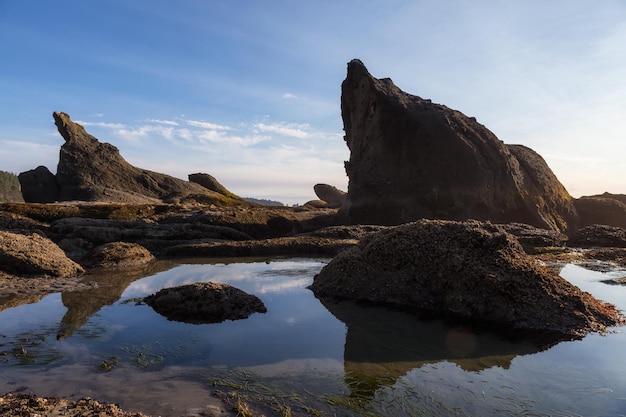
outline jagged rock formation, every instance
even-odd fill
[[[311,288],[317,296],[354,300],[393,306],[414,312],[442,315],[453,315],[460,318],[497,323],[506,327],[556,332],[561,334],[580,335],[590,331],[601,331],[607,326],[623,324],[624,318],[614,306],[601,302],[530,258],[515,238],[499,226],[488,222],[468,221],[421,220],[371,235],[362,240],[357,246],[340,253],[315,277]]]
[[[22,189],[26,202],[61,201],[95,201],[133,203],[177,202],[187,199],[195,199],[201,201],[231,203],[235,202],[232,198],[209,190],[200,185],[162,174],[136,167],[128,163],[120,154],[116,147],[108,143],[101,143],[98,139],[87,133],[82,125],[72,122],[68,114],[54,111],[53,116],[59,132],[66,141],[61,148],[55,181],[59,191],[55,199],[50,198],[54,191],[54,187],[49,176],[39,167],[38,175],[46,181],[33,182],[34,173],[20,173]]]
[[[351,152],[350,159],[345,165],[349,180],[347,200],[340,213],[346,222],[368,224],[398,224],[422,218],[436,218],[456,220],[472,219],[487,220],[499,223],[518,222],[549,229],[563,231],[577,224],[577,216],[571,197],[540,156],[530,149],[519,145],[505,145],[490,131],[474,119],[459,112],[402,91],[389,79],[377,79],[371,76],[361,61],[353,60],[348,65],[347,76],[342,85],[341,107],[346,141]]]

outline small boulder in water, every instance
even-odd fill
[[[170,320],[196,324],[213,323],[218,323],[228,320],[234,320],[245,319],[255,312],[264,313],[268,310],[259,298],[227,284],[207,282],[190,284],[161,290],[156,293],[145,298],[144,301],[157,312]]]

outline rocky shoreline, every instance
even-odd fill
[[[0,310],[37,301],[49,293],[79,291],[108,284],[89,280],[93,273],[111,270],[126,271],[151,265],[156,261],[182,257],[213,257],[319,255],[334,256],[357,247],[362,242],[407,226],[336,225],[334,221],[335,210],[304,207],[297,208],[237,207],[223,207],[192,205],[132,205],[76,202],[59,204],[0,204],[0,234],[5,237],[1,252],[4,260],[0,277]],[[604,226],[592,226],[580,230],[570,236],[521,224],[498,225],[498,233],[506,233],[514,242],[516,254],[535,264],[576,262],[585,265],[626,268],[626,235],[623,229]],[[35,414],[48,407],[60,415],[143,416],[138,413],[128,413],[112,405],[104,405],[90,399],[71,402],[61,399],[42,399],[29,394],[9,393],[0,398],[0,410]],[[220,410],[201,415],[229,415],[230,411],[226,406]],[[7,262],[10,252],[27,256]],[[571,248],[566,244],[570,241],[580,245]],[[37,243],[25,250],[25,244]],[[420,231],[421,239],[429,239]],[[388,241],[391,237],[382,237],[382,241]],[[198,236],[212,233],[212,237]],[[602,322],[594,330],[602,328]]]

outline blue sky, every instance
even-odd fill
[[[540,153],[574,197],[605,192],[626,193],[626,1],[531,0],[369,0],[263,1],[225,0],[0,0],[0,170],[18,173],[43,164],[55,173],[62,140],[53,123],[51,112],[64,110],[96,137],[119,148],[123,157],[134,165],[186,179],[189,173],[207,172],[238,195],[279,200],[291,205],[314,199],[313,185],[321,181],[344,189],[348,188],[343,163],[350,154],[344,142],[340,109],[340,85],[346,74],[346,63],[355,57],[361,59],[376,78],[390,77],[403,90],[474,116],[506,143],[527,145]]]

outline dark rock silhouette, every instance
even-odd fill
[[[82,125],[72,122],[68,114],[54,111],[53,116],[59,132],[65,140],[65,144],[61,146],[59,161],[55,178],[58,189],[58,197],[52,200],[49,195],[42,196],[39,183],[23,182],[22,187],[26,202],[59,201],[76,201],[138,203],[178,202],[188,200],[196,200],[207,202],[234,203],[231,198],[207,189],[200,185],[162,174],[136,167],[128,163],[120,154],[116,147],[108,143],[102,143],[95,137],[87,133]],[[39,173],[43,175],[41,168]],[[26,174],[25,179],[30,177]]]
[[[18,177],[22,192],[23,197],[26,202],[37,203],[51,203],[57,201],[59,194],[59,189],[56,180],[56,176],[49,171],[45,166],[40,166],[35,169],[20,173]]]
[[[366,237],[355,247],[339,253],[315,278],[311,288],[318,297],[333,297],[395,306],[406,310],[437,315],[451,315],[461,318],[493,323],[515,328],[555,332],[577,336],[592,331],[601,331],[607,326],[623,324],[624,317],[612,305],[601,302],[530,258],[515,238],[499,226],[486,222],[471,221],[461,222],[437,220],[422,220],[390,229]]]
[[[577,224],[577,216],[571,197],[540,156],[530,149],[519,145],[505,145],[490,131],[474,119],[459,112],[402,91],[389,79],[377,79],[371,76],[361,61],[353,60],[348,65],[347,76],[342,85],[341,107],[346,141],[351,152],[350,159],[345,165],[349,180],[347,200],[340,213],[348,223],[375,224],[399,224],[423,218],[435,218],[457,220],[473,219],[488,220],[498,223],[519,222],[543,228],[562,231]]]

